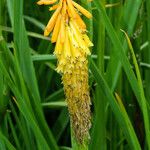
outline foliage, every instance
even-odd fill
[[[43,30],[52,13],[47,13],[49,7],[41,7],[36,5],[36,1],[30,0],[0,0],[0,150],[59,150],[78,150],[82,149],[97,150],[104,150],[108,149],[113,150],[141,150],[150,150],[150,127],[149,123],[150,113],[150,56],[150,12],[149,8],[150,4],[150,0],[136,0],[132,1],[122,0],[93,0],[91,3],[86,0],[77,1],[94,15],[90,21],[84,18],[89,30],[88,34],[94,43],[94,47],[91,50],[93,55],[89,57],[89,75],[90,93],[92,101],[92,127],[90,131],[91,139],[89,143],[84,147],[79,146],[72,135],[70,126],[68,113],[61,81],[61,77],[55,70],[56,62],[56,58],[53,54],[54,45],[49,40],[49,38],[43,36]],[[125,34],[120,31],[122,29]]]

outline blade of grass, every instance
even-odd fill
[[[8,81],[9,86],[16,97],[20,97],[16,99],[20,102],[19,103],[22,111],[21,111],[23,114],[25,118],[30,120],[29,122],[31,123],[33,121],[33,123],[31,124],[30,124],[32,128],[35,132],[34,132],[37,139],[41,139],[36,141],[41,142],[45,143],[44,145],[46,149],[49,149],[44,138],[43,137],[42,133],[41,132],[38,128],[37,123],[36,125],[35,120],[33,120],[34,116],[32,110],[30,109],[29,108],[27,104],[26,105],[26,100],[22,100],[22,98],[19,91],[17,90],[21,88],[19,88],[17,89],[16,85],[14,85],[14,83],[11,79],[11,78],[8,73],[5,66],[2,61],[3,60],[2,58],[0,62],[2,71],[4,73],[6,78],[8,78],[9,83]],[[52,143],[56,141],[52,141],[55,140],[51,138],[54,138],[50,136],[52,136],[51,133],[47,135],[49,138],[50,139],[45,139],[49,141],[48,145],[49,144],[54,150],[53,146],[56,147],[55,146],[57,147],[55,143],[54,144]],[[18,65],[13,67],[19,70],[16,71],[19,72],[20,72]],[[6,47],[4,43],[4,41],[0,41],[2,42],[0,44],[5,47]],[[39,122],[42,124],[46,123],[45,122],[45,119],[43,122]],[[7,48],[2,52],[5,52],[5,50],[8,54],[7,49]],[[24,79],[21,76],[17,79]],[[49,133],[49,130],[46,130],[46,133]],[[39,135],[38,136],[36,132],[38,132]],[[14,60],[16,60],[15,64],[17,61],[17,59]],[[17,74],[20,75],[21,75],[21,73]],[[11,74],[13,75],[13,71]],[[10,55],[6,56],[9,58],[8,56]],[[13,78],[16,76],[12,77]],[[40,107],[42,106],[37,106]],[[40,119],[42,118],[37,118]],[[11,64],[13,64],[12,62]],[[45,134],[44,136],[46,136]],[[42,143],[41,145],[43,145]],[[27,115],[27,118],[26,117]],[[39,131],[36,131],[37,130]],[[42,131],[43,133],[43,130]]]
[[[11,132],[12,130],[12,133],[16,146],[17,149],[21,149],[21,146],[18,139],[14,126],[12,120],[10,116],[10,114],[8,114],[8,122],[10,126]]]
[[[126,1],[124,9],[125,14],[124,12],[124,18],[126,25],[125,25],[127,28],[128,33],[130,36],[133,31],[134,25],[136,24],[136,20],[138,17],[139,13],[139,9],[141,5],[142,1],[143,0],[135,0],[134,2],[134,6],[132,2],[133,1]],[[132,11],[133,13],[130,12]]]
[[[39,21],[32,17],[28,16],[24,16],[25,19],[38,27],[44,31],[45,25],[43,24]]]
[[[5,143],[7,148],[9,149],[7,150],[17,150],[15,148],[9,141],[2,133],[0,130],[0,138],[1,140],[0,141],[4,141],[4,143]]]
[[[134,74],[130,67],[130,65],[125,55],[122,47],[120,42],[117,37],[117,35],[116,35],[114,30],[105,12],[104,11],[104,10],[101,3],[96,3],[97,6],[99,6],[100,11],[103,17],[103,20],[105,23],[107,31],[112,41],[116,48],[116,49],[120,49],[117,53],[118,53],[117,58],[118,56],[118,60],[119,58],[121,62],[125,71],[129,81],[136,96],[140,105],[142,111],[143,109],[143,99],[141,99],[140,92],[141,92],[137,82]],[[149,124],[148,117],[148,116],[146,112],[143,113],[144,121],[146,129],[147,130],[149,131],[149,127],[148,122]],[[149,132],[147,132],[147,140],[150,138],[148,138],[149,136]],[[150,144],[148,143],[147,143],[148,145]]]
[[[137,138],[131,123],[128,117],[129,116],[124,116],[121,110],[120,109],[120,108],[111,92],[106,82],[102,76],[100,72],[94,63],[93,60],[90,60],[90,67],[93,74],[95,78],[95,79],[100,86],[102,90],[104,93],[105,97],[109,103],[116,118],[126,137],[126,139],[128,142],[131,149],[137,150],[141,150],[140,145]]]
[[[66,108],[64,108],[61,112],[53,127],[53,131],[56,131],[54,132],[55,134],[55,135],[57,142],[60,138],[66,127],[69,122],[69,120],[68,109]]]
[[[147,0],[146,3],[147,17],[147,31],[148,35],[147,33],[148,39],[148,43],[149,43],[150,43],[150,9],[149,8],[150,4],[150,0]],[[150,91],[149,93],[150,89],[150,84],[149,86],[150,80],[149,71],[150,70],[146,71],[146,77],[145,81],[146,85],[146,93],[147,99],[149,102],[150,104]],[[150,63],[150,44],[149,44],[148,45],[146,53],[146,61],[149,65]],[[149,66],[150,68],[150,65]]]
[[[18,98],[16,99],[20,102],[18,104],[16,100],[16,102],[20,110],[28,121],[30,122],[30,126],[31,126],[33,131],[34,131],[36,139],[37,137],[37,142],[41,144],[38,145],[42,145],[42,149],[40,146],[39,149],[39,150],[41,149],[42,150],[43,148],[47,150],[49,150],[49,148],[43,136],[36,123],[34,120],[33,116],[31,115],[33,115],[28,108],[28,107],[25,103],[25,101],[21,96],[17,88],[12,81],[11,78],[5,68],[1,60],[0,61],[0,69],[2,69],[2,71],[5,75],[6,80],[7,78],[7,83],[16,97]]]
[[[126,72],[127,77],[131,85],[132,89],[134,92],[135,96],[136,96],[139,103],[140,105],[141,98],[139,94],[139,90],[137,81],[134,73],[128,60],[128,59],[125,54],[124,50],[120,41],[108,17],[104,10],[104,9],[101,3],[98,3],[96,0],[95,3],[98,9],[100,14],[101,14],[103,21],[104,25],[105,23],[106,29],[111,40],[115,48],[114,49],[114,53],[117,55],[115,55],[117,58],[121,63],[123,67],[125,72]],[[120,70],[119,67],[118,69]]]
[[[44,107],[53,108],[66,107],[67,105],[65,101],[58,101],[56,102],[46,102],[42,103],[43,108]]]
[[[15,120],[18,127],[18,129],[20,133],[26,147],[26,149],[28,149],[32,148],[33,149],[32,145],[33,146],[30,142],[32,142],[29,140],[29,136],[28,136],[26,128],[24,128],[24,122],[23,124],[21,120],[23,120],[19,118],[21,117],[20,114],[18,115],[14,107],[14,106],[10,100],[10,105],[11,111],[13,115],[14,119]]]
[[[63,146],[62,147],[61,145],[60,150],[72,150],[72,148]]]
[[[115,46],[116,51],[117,52],[114,52],[115,50],[113,50],[110,57],[111,57],[110,61],[108,66],[109,66],[107,70],[107,74],[110,76],[107,76],[107,78],[108,82],[111,87],[112,91],[113,91],[117,83],[121,69],[121,64],[117,56],[116,57],[117,53],[118,55],[117,49]],[[126,4],[124,10],[124,17],[125,15],[123,22],[124,20],[125,24],[124,26],[126,26],[128,33],[130,36],[133,32],[134,26],[135,26],[136,20],[138,16],[138,10],[140,7],[142,1],[140,0],[136,0],[136,4],[135,2],[134,5],[133,4],[131,9],[128,5],[131,3],[124,3]],[[125,40],[120,36],[119,37],[124,44],[123,45],[124,50],[127,50],[127,45]],[[120,35],[120,33],[116,33],[119,35]],[[119,52],[121,50],[119,49],[118,49]],[[111,77],[110,75],[111,73]],[[131,19],[128,19],[129,18]],[[114,42],[115,44],[115,41]],[[117,44],[117,41],[116,42]]]
[[[100,150],[106,150],[106,114],[105,110],[106,108],[106,104],[105,99],[103,93],[100,89],[101,89],[99,84],[98,86],[97,84],[96,88],[95,97],[95,102],[96,100],[94,107],[95,105],[95,114],[93,124],[92,133],[91,138],[96,140],[92,140],[90,144],[90,149],[93,150],[97,150],[97,148],[98,146]],[[95,19],[97,20],[98,31],[97,29],[96,33],[97,31],[97,45],[95,45],[96,52],[97,54],[97,58],[96,63],[97,61],[97,66],[104,76],[104,58],[105,40],[105,28],[104,23],[103,25],[101,21],[101,17],[98,13]],[[102,0],[102,5],[105,6],[105,0]]]
[[[33,61],[47,61],[56,60],[56,57],[53,55],[47,54],[43,55],[45,54],[42,55],[38,54],[37,55],[33,55],[32,58]]]
[[[63,96],[64,98],[64,89],[62,89],[64,88],[60,89],[49,96],[47,97],[45,101],[57,101],[57,100],[62,98]]]
[[[50,38],[48,37],[43,36],[42,34],[34,33],[36,32],[27,31],[27,34],[28,36],[40,39],[50,41]],[[14,33],[12,28],[11,27],[3,26],[0,25],[0,26],[2,30],[2,31],[11,32],[9,33]]]
[[[148,147],[149,150],[150,148],[150,140],[149,142],[150,136],[150,132],[149,121],[149,117],[147,108],[147,104],[144,92],[143,85],[141,77],[140,72],[136,58],[136,56],[135,56],[133,48],[129,38],[126,32],[122,30],[121,30],[125,35],[128,43],[131,54],[132,55],[133,63],[134,64],[137,77],[139,88],[141,100],[141,107],[144,119],[145,130],[146,136]]]
[[[48,127],[44,117],[40,103],[40,98],[37,83],[33,66],[29,44],[26,31],[25,29],[25,25],[23,19],[23,0],[17,1],[19,0],[14,0],[14,16],[18,16],[16,17],[14,17],[14,38],[15,46],[17,54],[17,57],[19,61],[19,65],[20,65],[23,76],[27,84],[29,89],[32,91],[33,99],[33,106],[35,109],[35,115],[43,134],[46,138],[50,147],[55,150],[56,149],[58,149],[55,139],[54,139],[52,134]],[[22,46],[23,44],[23,48]]]

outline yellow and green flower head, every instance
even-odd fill
[[[82,144],[85,139],[89,138],[89,130],[91,126],[90,101],[88,81],[88,65],[87,56],[91,54],[89,47],[93,46],[93,45],[86,33],[86,25],[79,14],[82,14],[88,18],[92,17],[91,13],[78,4],[72,0],[60,0],[59,2],[56,0],[41,0],[36,3],[39,5],[49,5],[54,4],[50,7],[50,11],[55,10],[47,25],[44,32],[44,35],[47,36],[51,33],[51,42],[56,44],[54,52],[58,60],[57,69],[56,67],[57,72],[62,74],[62,80],[63,84],[69,111],[74,134],[78,142]]]

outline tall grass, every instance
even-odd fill
[[[36,5],[36,1],[30,0],[0,0],[0,150],[59,150],[78,150],[82,149],[97,150],[130,150],[150,150],[150,127],[149,123],[150,113],[150,28],[150,0],[136,0],[132,1],[122,0],[94,0],[90,3],[85,0],[77,1],[94,15],[90,21],[84,18],[88,28],[88,34],[95,46],[91,49],[92,55],[89,59],[89,81],[92,104],[92,127],[90,131],[91,138],[89,143],[86,148],[78,146],[72,134],[72,130],[70,126],[69,117],[60,75],[56,73],[56,57],[53,55],[54,45],[50,43],[49,38],[43,37],[43,30],[51,15],[48,11],[48,7],[40,7]],[[122,33],[121,28],[126,34]]]

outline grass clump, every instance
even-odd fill
[[[150,0],[145,1],[139,0],[135,2],[130,1],[102,0],[94,0],[88,3],[86,0],[76,1],[66,0],[61,1],[63,10],[58,10],[59,6],[59,1],[51,0],[40,0],[37,4],[50,3],[57,3],[50,8],[49,14],[47,6],[43,7],[36,5],[36,1],[0,0],[0,150],[56,150],[60,149],[65,150],[118,150],[116,149],[124,150],[128,149],[135,150],[150,150],[149,104],[150,100],[150,45],[150,11],[149,13]],[[46,23],[52,15],[54,23],[51,20],[45,28]],[[72,19],[74,14],[77,19]],[[45,29],[45,36],[42,36]],[[58,16],[55,19],[54,14]],[[60,29],[61,35],[58,34]],[[58,14],[54,13],[58,11]],[[124,32],[123,34],[120,29]]]

